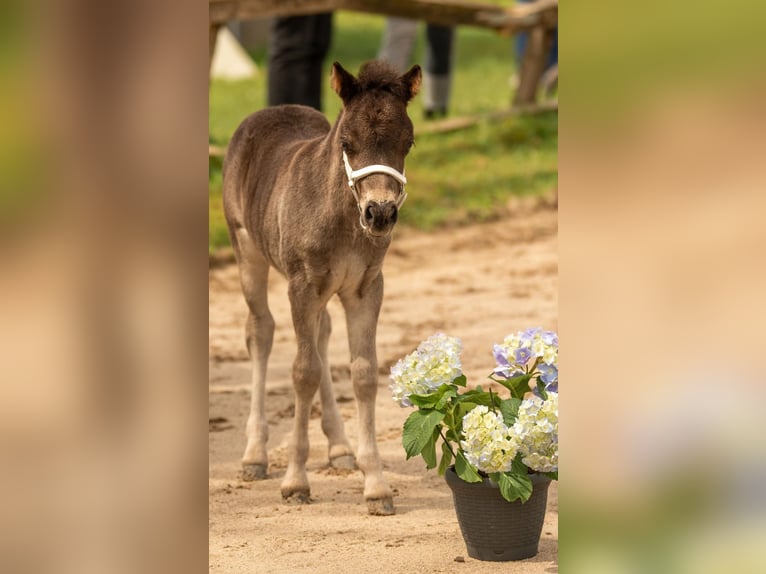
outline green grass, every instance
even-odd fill
[[[462,131],[419,138],[408,160],[408,180],[418,183],[411,186],[408,202],[402,213],[402,223],[424,229],[432,229],[441,225],[489,220],[503,213],[508,197],[512,195],[538,194],[554,188],[557,183],[557,115],[553,113],[538,117],[514,118],[492,124],[486,123]]]
[[[445,134],[418,134],[418,130],[428,124],[423,120],[421,99],[417,96],[410,106],[410,114],[415,125],[416,144],[407,160],[407,170],[409,199],[402,212],[401,225],[427,229],[495,218],[504,213],[507,199],[514,195],[543,193],[557,186],[557,113],[480,123],[472,128]],[[463,27],[457,33],[450,117],[479,114],[508,108],[513,94],[508,81],[515,71],[511,39],[483,29]],[[266,86],[266,51],[252,53],[259,69],[259,75],[251,80],[236,82],[213,81],[210,90],[209,134],[211,143],[225,146],[234,130],[247,115],[265,106]],[[385,21],[385,17],[348,12],[339,12],[335,14],[333,43],[325,65],[325,77],[329,78],[330,65],[337,60],[355,74],[362,63],[375,57],[379,46]],[[228,245],[220,198],[221,184],[220,161],[212,159],[210,166],[210,250]],[[330,121],[334,121],[340,109],[340,101],[325,81],[323,92],[323,108]],[[425,34],[419,30],[413,61],[422,62]]]

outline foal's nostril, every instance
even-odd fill
[[[381,229],[388,227],[396,223],[398,218],[398,209],[395,203],[389,201],[385,201],[380,203],[372,201],[364,208],[363,215],[366,225]]]

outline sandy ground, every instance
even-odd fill
[[[513,216],[503,221],[430,234],[398,230],[385,262],[385,296],[378,329],[379,387],[377,406],[377,433],[385,474],[395,493],[396,515],[387,517],[368,516],[362,494],[361,471],[337,471],[328,467],[325,437],[321,434],[318,403],[310,425],[311,448],[308,467],[313,503],[301,506],[283,504],[279,488],[285,469],[293,403],[290,374],[294,343],[284,279],[272,272],[269,287],[270,303],[277,327],[267,383],[270,457],[269,478],[256,483],[239,480],[240,457],[245,445],[244,429],[249,406],[250,367],[244,342],[245,304],[240,292],[236,267],[230,264],[210,270],[209,496],[209,572],[254,573],[328,572],[336,574],[374,572],[396,573],[557,572],[558,517],[557,483],[551,483],[547,513],[538,555],[530,560],[508,563],[481,562],[468,557],[454,513],[450,490],[435,471],[426,471],[421,458],[406,461],[401,442],[401,426],[410,412],[392,402],[387,377],[389,367],[434,332],[441,331],[463,339],[463,369],[472,384],[484,383],[493,365],[491,346],[510,332],[532,326],[557,329],[557,213],[545,201],[511,205]],[[328,307],[334,324],[329,353],[336,394],[352,445],[356,444],[356,412],[349,372],[345,324],[340,303],[334,298]]]

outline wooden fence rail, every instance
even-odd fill
[[[346,10],[412,18],[449,26],[474,26],[492,29],[508,35],[524,31],[529,31],[529,38],[519,74],[520,80],[513,102],[514,106],[529,106],[535,103],[538,87],[553,40],[558,21],[558,0],[538,0],[532,3],[517,4],[509,8],[467,0],[209,0],[209,21],[210,27],[209,46],[211,63],[218,30],[226,21],[256,19],[277,16],[303,15],[338,10]]]
[[[534,3],[516,5],[510,8],[466,0],[209,0],[210,25],[219,25],[230,20],[243,20],[279,16],[301,15],[340,10],[356,11],[412,18],[447,26],[468,25],[488,28],[507,33],[513,33],[537,27],[556,28],[558,0],[539,0]]]

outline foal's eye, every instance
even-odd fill
[[[341,140],[341,147],[344,152],[349,153],[350,153],[350,146],[347,140]]]
[[[407,141],[407,151],[410,151],[413,146],[414,148],[415,143],[414,139]]]

